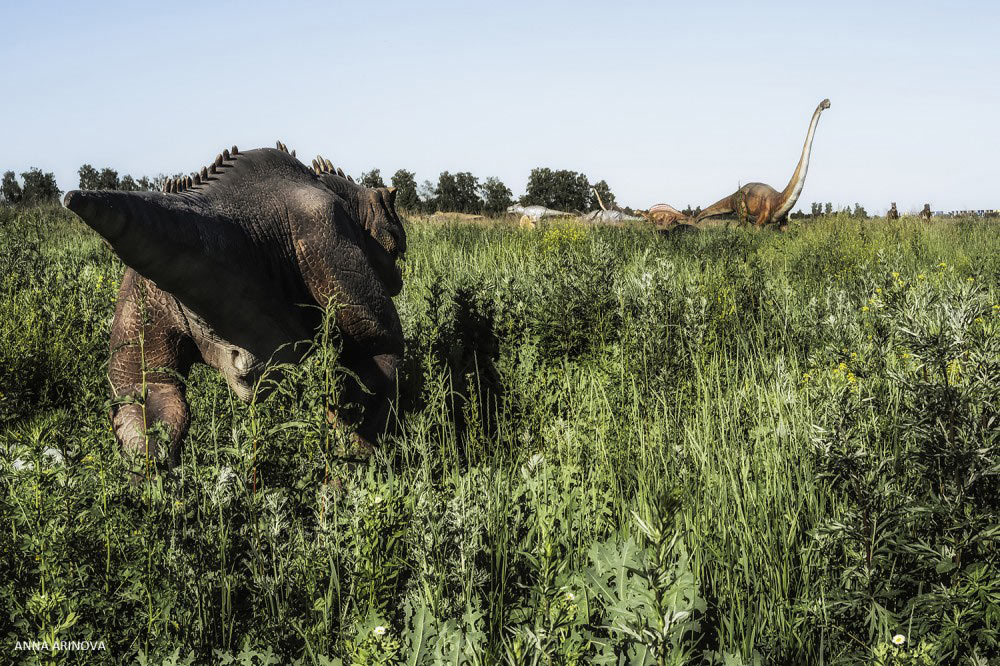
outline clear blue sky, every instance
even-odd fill
[[[901,209],[1000,208],[1000,2],[528,2],[227,3],[203,2],[5,2],[0,7],[0,170],[38,167],[54,172],[63,190],[77,186],[76,169],[84,162],[138,175],[195,171],[225,146],[270,147],[279,138],[305,158],[321,153],[353,175],[377,166],[386,177],[399,168],[414,170],[420,182],[446,170],[501,177],[519,196],[532,166],[566,167],[609,182],[620,203],[642,208],[655,203],[707,205],[752,180],[783,188],[793,170],[812,110],[826,96],[833,103],[820,122],[801,208],[812,201],[859,202],[874,214],[895,200]]]

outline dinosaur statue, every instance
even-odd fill
[[[932,219],[932,212],[929,203],[926,203],[920,214],[921,219],[928,222]]]
[[[630,215],[620,210],[614,209],[608,209],[603,202],[597,189],[591,186],[591,190],[597,198],[601,210],[592,211],[581,216],[584,221],[591,222],[617,224],[628,221],[640,221],[642,218]]]
[[[895,202],[892,202],[890,208],[887,212],[886,217],[887,220],[899,220],[899,214]]]
[[[537,221],[547,217],[574,217],[572,213],[550,209],[543,206],[537,205],[524,206],[515,204],[507,208],[507,213],[526,217],[533,221]]]
[[[786,217],[796,203],[804,185],[815,131],[822,111],[830,107],[830,100],[824,99],[817,107],[811,120],[799,162],[786,188],[780,193],[764,183],[749,183],[739,188],[736,192],[713,204],[704,210],[695,218],[697,222],[709,217],[735,213],[741,222],[752,221],[757,227],[773,223],[782,226],[786,223]]]
[[[336,305],[336,324],[344,341],[340,362],[356,375],[342,403],[360,406],[363,415],[343,415],[359,422],[354,440],[359,455],[368,455],[386,425],[404,345],[401,325],[392,297],[402,290],[402,273],[396,262],[406,251],[406,234],[394,208],[395,188],[366,188],[355,183],[321,157],[306,167],[279,141],[277,149],[224,150],[212,164],[190,177],[169,180],[160,192],[70,191],[63,203],[103,237],[128,267],[122,280],[111,330],[109,377],[115,401],[110,414],[115,435],[127,453],[156,457],[156,438],[146,435],[154,422],[162,422],[168,435],[168,466],[178,465],[180,444],[190,420],[182,378],[197,361],[219,370],[240,400],[249,401],[273,364],[300,361],[304,353],[323,316],[318,306]]]
[[[659,203],[646,210],[638,212],[643,218],[655,224],[658,228],[665,227],[680,223],[688,223],[693,220],[690,216],[665,203]]]

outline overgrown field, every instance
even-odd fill
[[[777,233],[722,228],[666,238],[644,230],[554,225],[526,231],[507,226],[410,222],[406,287],[397,300],[408,343],[399,404],[403,423],[369,464],[350,470],[333,455],[346,434],[326,427],[325,404],[337,393],[336,335],[318,340],[316,352],[258,405],[236,402],[219,376],[200,366],[187,388],[194,418],[179,469],[135,487],[108,426],[107,331],[122,266],[94,234],[59,210],[4,211],[0,221],[0,662],[55,663],[552,664],[998,664],[1000,632],[1000,235],[995,224],[979,221],[863,223],[833,216]],[[16,640],[105,640],[104,652],[16,652]]]

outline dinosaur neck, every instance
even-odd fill
[[[798,164],[786,188],[781,193],[779,203],[774,214],[775,219],[784,217],[795,205],[802,191],[808,169],[812,144],[819,118],[824,108],[822,104],[816,108],[812,117]]]
[[[597,199],[601,209],[605,211],[607,210],[607,209],[603,203],[603,202],[597,189],[593,187],[591,188]]]

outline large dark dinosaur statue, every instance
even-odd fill
[[[199,360],[220,371],[239,398],[248,401],[272,363],[300,361],[309,345],[296,343],[311,339],[322,319],[319,307],[334,303],[343,346],[340,362],[357,376],[344,399],[363,408],[355,437],[360,454],[367,454],[386,425],[403,349],[403,335],[392,297],[402,289],[402,276],[396,261],[406,250],[406,234],[394,208],[394,188],[369,189],[355,183],[321,157],[307,168],[279,141],[277,149],[226,150],[194,176],[168,181],[162,192],[70,191],[63,203],[102,236],[128,267],[121,284],[112,327],[109,377],[115,401],[111,416],[115,435],[126,451],[150,459],[157,455],[155,438],[148,435],[155,422],[162,422],[169,436],[168,464],[174,467],[190,419],[181,378]]]
[[[811,120],[799,162],[786,188],[780,193],[764,183],[749,183],[739,188],[736,192],[713,204],[697,215],[696,222],[714,216],[733,214],[742,222],[750,221],[759,226],[774,224],[784,225],[787,215],[795,205],[803,188],[808,168],[812,144],[819,118],[823,110],[830,108],[830,99],[824,99],[817,107]]]

